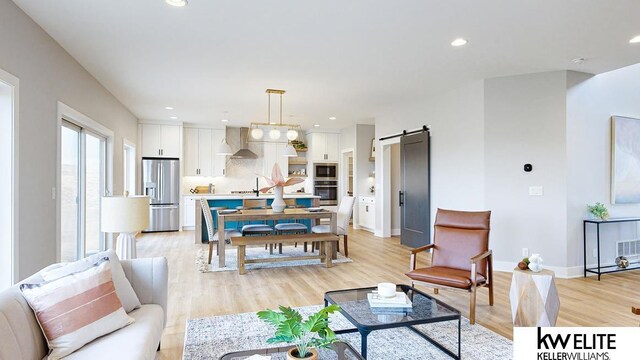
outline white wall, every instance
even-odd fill
[[[492,211],[491,247],[497,262],[505,262],[507,267],[514,265],[522,255],[522,248],[528,248],[531,253],[541,253],[546,265],[563,267],[566,263],[566,152],[565,105],[566,73],[562,71],[489,79],[485,80],[485,124],[484,128],[485,160],[485,206]],[[545,196],[529,196],[529,186],[543,186]],[[533,171],[528,173],[522,170],[525,163],[533,164]]]
[[[640,63],[628,67],[594,76],[573,72],[568,72],[567,109],[567,134],[568,178],[567,223],[568,267],[579,267],[583,264],[582,251],[583,247],[582,220],[586,215],[586,205],[601,202],[607,206],[612,217],[640,216],[640,204],[611,205],[611,116],[616,115],[640,119]],[[613,263],[615,256],[614,240],[639,238],[638,224],[607,225],[602,227],[603,240],[601,245],[602,259],[604,263]],[[590,239],[589,249],[593,248],[595,235],[592,228],[587,231]],[[587,261],[593,264],[596,259],[592,257],[592,252],[588,250]]]
[[[22,279],[42,268],[56,261],[56,207],[50,193],[56,182],[56,128],[57,102],[61,101],[114,131],[116,144],[122,144],[122,138],[137,139],[137,119],[94,78],[45,32],[12,2],[8,0],[0,0],[0,68],[18,77],[20,81],[20,102],[19,106],[20,120],[19,158],[20,188],[19,268],[18,279]],[[122,146],[114,146],[114,193],[122,193],[123,161]]]
[[[376,118],[375,128],[376,139],[408,130],[418,129],[425,125],[431,125],[431,215],[433,221],[437,208],[443,208],[467,210],[484,210],[484,88],[483,81],[477,81],[424,101],[416,103],[401,104],[382,110]],[[383,171],[381,161],[376,157],[376,188],[380,188]],[[383,211],[376,211],[376,233],[381,234]],[[382,204],[382,191],[376,191],[376,204]],[[382,151],[379,146],[377,151]]]

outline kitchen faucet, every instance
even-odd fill
[[[259,196],[259,192],[260,194],[259,187],[259,179],[260,178],[256,177],[256,189],[252,189],[252,193],[253,192],[255,193],[258,198]]]

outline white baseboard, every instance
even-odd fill
[[[548,266],[544,266],[544,268],[554,271],[556,277],[565,279],[583,277],[583,266],[566,267]],[[517,262],[501,261],[494,261],[493,268],[494,266],[494,271],[509,272],[513,272],[514,268],[517,266]],[[594,274],[588,274],[589,276]]]

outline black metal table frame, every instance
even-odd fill
[[[583,220],[583,245],[584,277],[587,277],[587,273],[598,274],[598,281],[600,281],[602,274],[633,270],[637,270],[640,268],[620,268],[616,265],[601,266],[600,251],[600,225],[603,224],[615,223],[632,222],[640,222],[640,218],[615,218],[607,220]],[[597,268],[587,268],[587,234],[586,232],[588,223],[596,225],[596,240]],[[609,268],[613,268],[613,270],[608,270],[602,271],[602,269],[607,269]]]
[[[440,305],[448,309],[457,313],[457,315],[452,315],[440,317],[433,319],[416,320],[394,323],[367,326],[359,323],[345,311],[341,310],[341,314],[351,322],[357,328],[334,331],[337,334],[359,332],[361,336],[361,354],[363,358],[367,359],[367,337],[372,331],[403,327],[407,327],[421,337],[454,359],[461,360],[461,315],[458,310],[410,286],[402,284],[398,284],[404,293],[411,291],[434,300]],[[447,348],[416,328],[415,325],[426,324],[454,320],[458,320],[458,342],[457,355],[452,351]],[[329,294],[343,292],[363,290],[376,290],[375,286],[363,288],[349,289],[325,292],[324,301],[325,308],[329,303],[334,304],[336,303],[329,298]]]

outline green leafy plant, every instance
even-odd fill
[[[276,329],[274,337],[268,339],[267,342],[271,344],[284,342],[292,344],[296,346],[300,358],[306,358],[310,348],[326,348],[337,340],[334,332],[329,327],[329,320],[328,315],[340,310],[339,306],[334,304],[324,308],[304,320],[301,314],[297,311],[289,307],[279,306],[279,312],[269,309],[257,312],[257,316],[267,323],[273,325]]]
[[[599,219],[606,220],[609,218],[609,214],[608,210],[605,206],[605,205],[599,202],[597,202],[593,205],[587,205],[589,212],[597,218]]]

